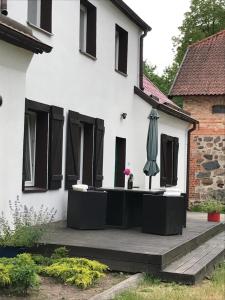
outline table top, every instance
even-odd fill
[[[136,188],[130,189],[119,187],[102,187],[98,189],[101,190],[110,191],[121,192],[125,192],[140,193],[144,194],[142,193],[149,194],[163,194],[164,192],[164,190],[154,190],[144,189]]]

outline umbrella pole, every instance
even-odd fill
[[[149,176],[149,189],[151,189],[152,181],[152,176]]]

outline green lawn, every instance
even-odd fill
[[[159,280],[146,276],[143,282],[135,290],[131,290],[122,294],[113,300],[187,300],[225,300],[225,263],[218,267],[210,279],[205,280],[201,283],[197,285],[193,286],[189,286],[181,285],[173,283],[164,283]]]

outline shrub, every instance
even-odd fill
[[[67,247],[58,247],[60,248],[56,248],[51,256],[52,259],[57,259],[64,258],[68,257],[69,251],[69,250],[65,248]]]
[[[40,274],[58,279],[63,282],[69,284],[75,285],[81,288],[86,288],[94,283],[98,279],[104,276],[104,272],[109,268],[107,266],[96,261],[92,261],[84,258],[61,258],[54,261],[51,265],[40,268]]]
[[[37,286],[39,282],[38,276],[36,272],[36,266],[30,254],[20,254],[13,258],[0,258],[0,286],[3,292],[17,294],[22,295],[27,294],[28,289],[32,287]]]
[[[205,212],[210,213],[217,212],[219,213],[223,211],[224,207],[225,206],[221,203],[222,202],[217,200],[211,199],[210,198],[205,201],[199,204],[193,206],[191,209],[193,211]]]
[[[17,199],[13,205],[10,200],[9,205],[13,223],[11,228],[8,221],[2,212],[0,219],[0,246],[28,247],[31,247],[40,240],[41,236],[46,232],[47,225],[54,220],[54,217],[56,213],[56,210],[52,209],[50,211],[42,205],[39,211],[35,211],[33,207],[28,208],[26,205],[22,205],[17,196]]]

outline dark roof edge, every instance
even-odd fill
[[[166,105],[159,103],[151,97],[147,95],[141,90],[136,86],[134,86],[134,93],[137,95],[153,107],[165,113],[175,117],[182,120],[190,123],[195,124],[199,123],[198,121],[194,119],[182,112],[174,109]]]
[[[52,47],[42,42],[32,35],[32,31],[29,31],[27,27],[7,17],[1,15],[0,18],[0,39],[4,40],[4,41],[9,43],[37,54],[40,53],[47,52],[47,53],[51,52],[52,48]]]
[[[109,0],[119,9],[130,19],[141,28],[146,31],[150,31],[151,29],[151,27],[136,14],[124,1],[120,0]]]

